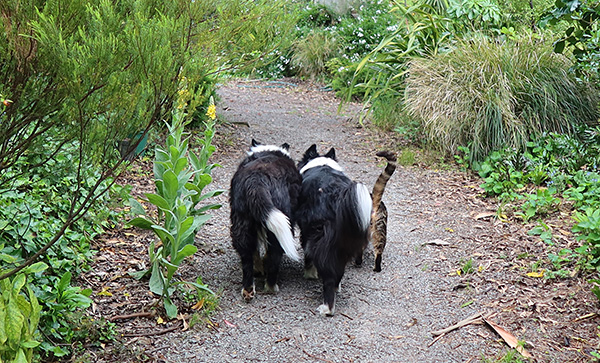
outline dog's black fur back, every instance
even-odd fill
[[[289,256],[297,260],[298,256],[293,248],[292,228],[294,224],[292,211],[296,209],[301,186],[301,177],[293,161],[285,151],[290,147],[285,143],[279,148],[269,146],[255,149],[261,145],[253,139],[251,152],[240,164],[231,181],[230,198],[231,237],[233,245],[241,258],[243,277],[243,286],[242,295],[247,302],[254,298],[254,284],[253,275],[255,255],[259,254],[259,243],[265,242],[266,253],[264,260],[266,278],[265,291],[277,292],[277,275],[286,242]]]
[[[312,145],[307,151],[298,166],[302,173],[302,188],[296,218],[301,231],[301,240],[305,255],[306,277],[316,277],[312,271],[314,265],[323,282],[324,304],[319,307],[319,312],[323,315],[333,315],[336,290],[344,274],[346,264],[362,251],[368,242],[369,225],[372,202],[366,187],[350,180],[339,168],[335,162],[335,152],[333,148],[322,158],[316,151],[316,145]],[[309,165],[309,169],[304,169],[311,161],[320,157],[324,165]],[[334,163],[330,163],[325,158],[331,159]]]

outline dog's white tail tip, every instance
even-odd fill
[[[293,261],[300,261],[300,257],[296,249],[296,248],[288,217],[284,213],[274,208],[269,214],[266,223],[266,227],[275,235],[284,251]]]

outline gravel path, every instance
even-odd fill
[[[261,295],[263,280],[257,280],[257,298],[247,305],[241,298],[241,271],[238,257],[231,245],[229,234],[229,214],[227,192],[218,198],[223,207],[215,212],[210,224],[198,236],[203,254],[197,254],[192,275],[199,274],[210,287],[221,292],[220,309],[210,318],[216,324],[211,328],[201,327],[159,338],[154,347],[169,346],[160,351],[167,362],[454,362],[477,361],[484,354],[497,354],[499,345],[490,346],[491,335],[483,327],[471,326],[454,331],[433,344],[431,331],[444,328],[477,312],[482,307],[467,294],[456,295],[454,291],[459,279],[445,271],[432,270],[446,247],[424,244],[434,239],[457,240],[456,236],[472,233],[474,203],[447,203],[449,192],[438,188],[439,174],[434,171],[400,167],[389,182],[384,198],[389,212],[388,243],[383,256],[383,272],[372,272],[373,254],[368,250],[363,268],[348,266],[336,304],[336,315],[331,318],[320,317],[316,310],[321,301],[322,282],[303,280],[303,264],[284,257],[279,281],[280,291],[277,295]],[[239,82],[220,87],[219,116],[230,124],[220,129],[215,160],[224,167],[215,170],[213,187],[228,190],[230,178],[253,138],[265,143],[278,144],[288,142],[295,161],[314,142],[321,152],[335,146],[340,164],[351,178],[372,186],[384,165],[373,155],[381,146],[381,141],[358,126],[357,117],[360,105],[349,105],[338,115],[338,101],[329,93],[301,86],[295,87],[281,83]]]

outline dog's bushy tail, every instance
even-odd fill
[[[290,222],[287,216],[279,210],[274,208],[269,212],[265,225],[275,235],[286,254],[292,259],[296,261],[300,261],[300,257],[296,249],[293,235],[291,231]]]
[[[350,235],[362,236],[367,234],[370,224],[372,208],[372,201],[369,190],[365,185],[358,183],[352,183],[342,196],[339,206],[338,215],[338,223],[346,223],[345,228]]]
[[[289,218],[281,211],[274,206],[270,192],[263,188],[256,188],[249,192],[249,197],[255,200],[251,204],[253,207],[253,214],[263,223],[266,228],[274,234],[283,250],[289,257],[295,261],[299,261],[300,257],[296,248]]]

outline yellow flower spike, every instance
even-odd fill
[[[216,107],[213,102],[208,107],[206,114],[211,120],[215,120],[216,118]]]

